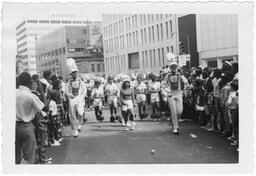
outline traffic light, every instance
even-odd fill
[[[179,48],[180,54],[184,54],[185,53],[183,43],[181,42],[179,42]]]

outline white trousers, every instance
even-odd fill
[[[81,126],[83,121],[84,105],[84,98],[81,96],[77,96],[71,99],[70,97],[69,102],[69,109],[71,125],[72,130],[76,131],[77,129],[78,131],[78,127],[80,124]]]
[[[168,103],[171,115],[173,126],[174,129],[178,129],[179,128],[178,124],[178,120],[181,115],[183,111],[183,108],[182,95],[173,95],[172,97],[168,97]]]

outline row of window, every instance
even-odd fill
[[[165,37],[166,41],[167,40],[172,38],[172,29],[173,29],[172,25],[172,21],[171,20],[164,23],[156,24],[158,25],[148,27],[148,28],[141,29],[140,33],[141,43],[139,43],[139,35],[138,31],[130,32],[131,33],[126,33],[126,36],[122,35],[106,40],[104,40],[104,47],[106,52],[116,50],[122,50],[122,49],[134,47],[139,46],[139,44],[144,45],[149,43],[153,43],[156,41],[163,41]],[[165,23],[165,36],[164,33],[164,25]],[[125,38],[126,40],[126,47],[125,44]]]
[[[19,48],[26,45],[28,43],[26,41],[22,43],[17,46],[17,48]]]
[[[57,23],[72,24],[70,23],[77,24],[88,24],[86,23],[90,24],[92,22],[86,21],[77,21],[63,20],[64,21],[58,20],[27,20],[26,22],[29,23]],[[25,21],[23,23],[18,26],[17,26],[16,30],[17,29],[21,26],[25,24]]]
[[[56,59],[54,60],[46,63],[40,64],[38,64],[37,67],[39,68],[43,67],[41,68],[47,67],[54,66],[58,65],[59,62],[58,59]]]
[[[27,37],[26,33],[25,35],[24,35],[17,39],[17,43]]]
[[[126,70],[127,66],[126,59],[125,60],[125,55],[117,55],[119,56],[107,57],[105,58],[106,70],[108,70],[114,72],[123,72],[121,71]]]
[[[41,61],[46,60],[50,57],[53,56],[57,56],[63,54],[65,54],[66,50],[66,48],[64,47],[62,48],[56,49],[40,55],[41,56],[37,56],[38,61]]]
[[[165,64],[165,57],[166,53],[171,52],[173,53],[173,46],[169,46],[171,47],[166,47],[166,51],[164,48],[158,48],[157,50],[155,49],[142,51],[142,68],[150,68],[158,66],[164,66]]]
[[[24,21],[16,27],[16,31],[17,30],[24,25],[25,25],[25,21]]]
[[[28,49],[26,48],[20,51],[18,51],[18,55],[23,54],[21,53],[27,52]]]
[[[138,21],[138,15],[134,15],[130,17],[125,18],[125,24],[126,30],[130,30],[135,29],[138,27],[138,24],[140,22],[140,26],[141,26],[145,25],[150,24],[156,21],[162,20],[164,15],[160,14],[147,14],[149,15],[144,14],[140,14],[140,18],[139,22]],[[119,21],[112,24],[106,25],[108,26],[103,27],[103,34],[106,36],[112,36],[117,34],[118,33],[124,32],[124,19],[120,20]],[[168,16],[169,15],[165,15],[167,19]]]
[[[174,50],[173,46],[169,46],[165,48],[162,48],[147,50],[142,51],[142,55],[141,53],[142,59],[142,64],[140,68],[150,68],[160,66],[164,66],[165,64],[165,57],[166,53],[171,52],[172,52],[173,54]],[[119,56],[107,57],[105,59],[106,69],[109,71],[115,72],[119,72],[127,69],[127,63],[126,65],[125,55],[117,55]]]
[[[17,36],[26,31],[26,28],[23,28],[21,31],[17,32],[16,36]]]
[[[164,18],[167,18],[171,16],[171,14],[136,14],[129,17],[126,17],[127,23],[126,21],[128,29],[129,29],[129,26],[137,26],[138,24],[138,15],[140,20],[140,25],[144,25],[149,24],[156,21],[161,20]],[[110,23],[119,19],[123,18],[124,15],[109,14],[107,15],[103,15],[103,20],[104,24],[109,23]]]

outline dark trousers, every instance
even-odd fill
[[[239,112],[238,114],[238,109],[231,109],[231,113],[232,125],[233,133],[235,140],[238,140],[238,128],[239,130],[238,116]]]
[[[122,115],[124,119],[125,123],[126,125],[128,121],[128,120],[133,121],[134,121],[134,117],[131,111],[132,110],[128,110],[126,111],[122,111]]]
[[[15,162],[16,164],[20,164],[23,158],[27,163],[34,164],[35,162],[36,144],[35,134],[35,130],[34,126],[31,121],[30,123],[16,122],[15,142]]]
[[[115,103],[111,103],[110,106],[110,113],[112,117],[114,112],[115,116],[117,113],[117,109],[114,104]]]
[[[139,116],[143,115],[142,114],[142,112],[145,113],[145,111],[146,107],[145,102],[141,102],[139,103],[138,104],[139,112]]]
[[[102,109],[98,106],[96,106],[94,107],[95,111],[95,115],[97,120],[99,120],[99,118],[102,114]]]

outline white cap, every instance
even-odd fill
[[[69,74],[75,71],[79,71],[78,70],[77,66],[73,58],[70,58],[66,60],[66,64]]]
[[[167,62],[170,66],[173,65],[177,65],[177,62],[174,54],[169,52],[169,53],[166,54]]]

